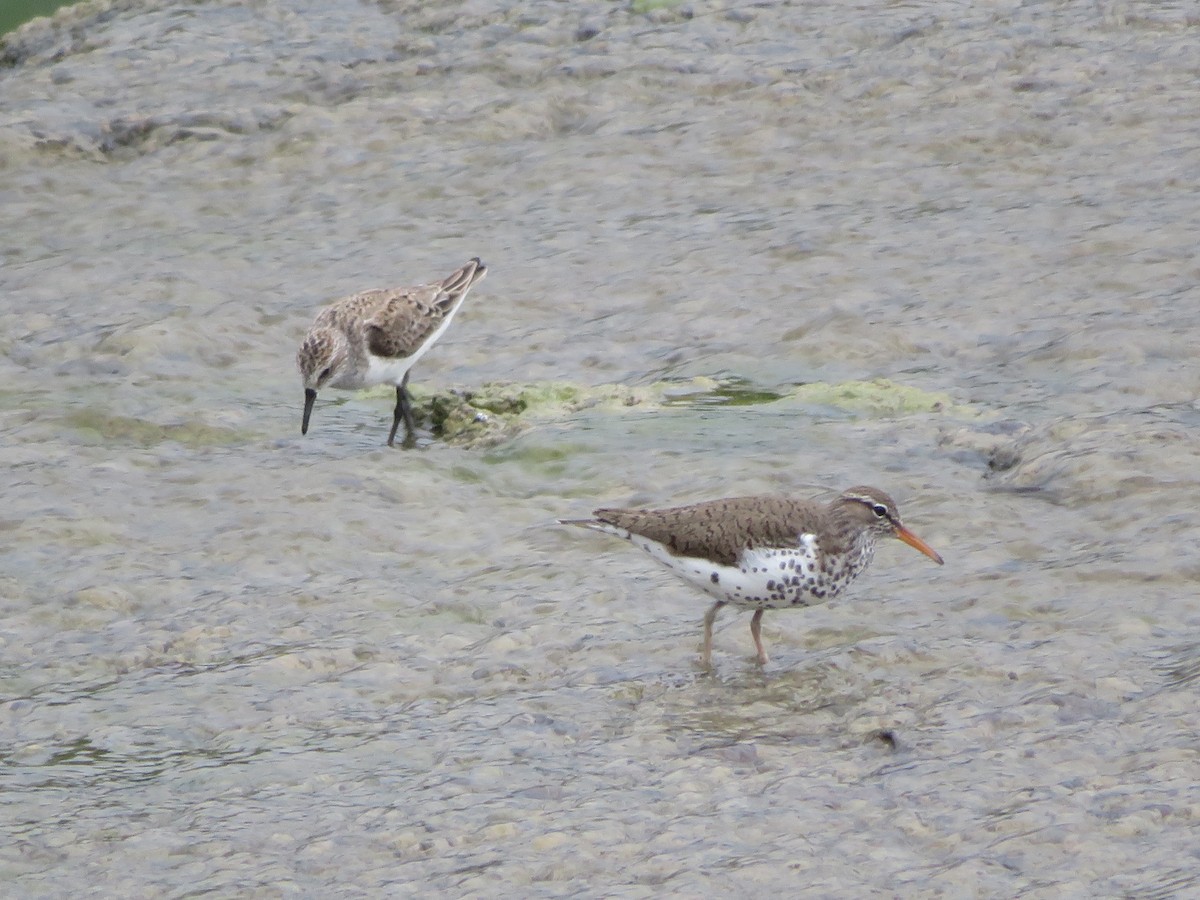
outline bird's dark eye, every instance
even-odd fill
[[[889,518],[889,513],[888,508],[882,504],[876,504],[871,507],[875,515],[880,518]]]
[[[330,376],[331,372],[331,367],[327,367],[322,370],[318,377],[318,382],[324,382]]]

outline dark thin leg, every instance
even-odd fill
[[[751,631],[757,651],[757,657],[760,665],[765,665],[769,662],[769,658],[766,652],[761,639],[761,621],[764,610],[759,608],[755,612],[751,620]]]
[[[406,427],[406,437],[411,437],[415,431],[415,421],[411,407],[411,400],[406,389],[409,375],[406,371],[400,385],[396,387],[397,402],[394,411],[393,421],[388,440],[388,446],[394,446],[394,440],[402,418]]]
[[[416,425],[411,406],[411,398],[407,391],[407,386],[409,378],[409,372],[406,372],[398,389],[398,403],[402,398],[403,408],[403,415],[407,430],[410,434],[416,430]]]
[[[705,668],[711,668],[712,631],[716,616],[720,608],[725,605],[725,602],[717,600],[710,608],[706,614],[704,620],[704,638],[702,654],[702,663]]]
[[[405,410],[405,394],[403,386],[396,386],[397,401],[394,411],[393,422],[390,431],[387,443],[389,447],[394,446],[394,441],[400,422]]]

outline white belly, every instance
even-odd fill
[[[368,366],[364,378],[364,384],[388,384],[399,385],[408,371],[442,335],[451,322],[462,302],[461,300],[411,356],[400,358],[377,357],[368,353]]]
[[[797,548],[745,550],[737,566],[721,565],[708,560],[674,555],[662,544],[635,534],[628,534],[628,539],[685,580],[716,598],[735,605],[756,608],[779,608],[823,602],[838,593],[848,579],[835,576],[831,578],[818,571],[818,555],[815,537],[810,534],[801,535]]]
[[[379,357],[368,354],[368,366],[363,380],[365,385],[384,384],[399,385],[408,371],[419,356],[421,351],[412,356],[404,358],[389,358]]]

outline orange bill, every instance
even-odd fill
[[[895,525],[895,536],[899,539],[932,559],[940,565],[943,565],[943,558],[927,544],[902,525]]]

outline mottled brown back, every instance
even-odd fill
[[[767,495],[721,499],[682,507],[653,510],[600,508],[593,513],[598,520],[627,530],[663,544],[678,555],[710,559],[723,565],[735,565],[742,551],[748,547],[797,547],[801,533],[811,533],[821,527],[829,515],[828,508],[818,502]]]
[[[363,292],[373,296],[374,312],[364,325],[369,352],[376,356],[388,358],[405,358],[415,353],[462,301],[473,284],[487,272],[478,259],[474,259],[441,282],[412,287]]]

